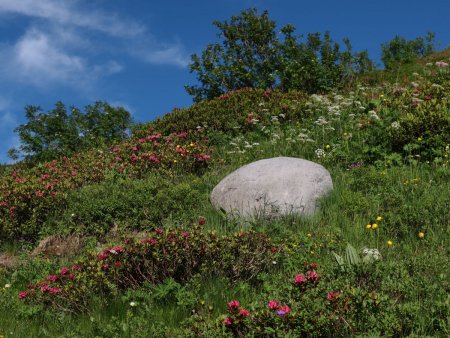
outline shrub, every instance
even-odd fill
[[[200,193],[198,189],[199,181],[194,177],[188,177],[185,182],[173,182],[162,175],[149,175],[148,177],[138,180],[122,178],[106,181],[96,185],[85,186],[74,192],[68,193],[66,202],[67,206],[63,212],[59,211],[44,222],[41,232],[52,234],[56,232],[74,232],[86,235],[93,235],[102,236],[115,226],[119,229],[125,227],[135,230],[161,226],[165,220],[169,219],[173,221],[184,219],[192,219],[200,204]]]
[[[423,57],[431,54],[435,51],[434,46],[434,41],[435,33],[429,32],[425,38],[419,37],[413,40],[407,40],[403,37],[397,36],[387,43],[382,44],[382,53],[381,58],[386,69],[391,70],[402,65],[400,64],[410,63],[421,57]]]
[[[178,133],[184,130],[195,131],[190,134],[200,139],[206,137],[210,138],[217,137],[218,133],[225,133],[229,135],[241,134],[254,129],[256,120],[262,123],[269,121],[275,115],[284,114],[286,121],[298,120],[304,117],[303,110],[306,95],[299,91],[285,92],[257,89],[245,88],[221,96],[212,100],[199,102],[186,109],[176,109],[162,118],[158,119],[147,125],[136,126],[133,131],[133,135],[138,138],[149,133],[150,127],[170,133],[174,132]]]
[[[148,237],[140,239],[126,238],[123,245],[106,248],[101,253],[93,253],[69,267],[63,267],[56,274],[48,276],[45,280],[27,286],[27,290],[19,293],[19,298],[31,304],[40,304],[61,310],[84,310],[89,300],[89,293],[93,292],[106,295],[130,288],[137,288],[145,283],[158,284],[169,278],[179,283],[185,282],[198,273],[227,277],[231,282],[253,279],[259,272],[268,271],[275,256],[279,251],[266,236],[257,234],[252,231],[242,232],[233,236],[219,236],[212,232],[205,233],[198,225],[189,230],[179,229],[157,229]]]
[[[187,172],[201,173],[210,161],[213,152],[204,141],[195,141],[189,138],[188,132],[164,136],[160,134],[148,134],[143,138],[126,141],[109,149],[86,152],[69,158],[65,157],[60,160],[56,160],[28,169],[14,169],[7,175],[1,176],[0,205],[0,237],[8,239],[19,238],[34,240],[48,216],[63,208],[67,205],[67,193],[82,186],[95,184],[103,181],[110,177],[118,177],[141,178],[151,171],[158,171],[162,173]]]

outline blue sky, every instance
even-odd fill
[[[188,67],[191,53],[201,53],[208,43],[217,41],[217,31],[211,22],[225,20],[247,8],[256,7],[261,11],[267,9],[279,27],[291,22],[296,28],[298,34],[329,30],[335,40],[340,41],[344,37],[349,37],[355,50],[368,50],[370,57],[379,62],[380,45],[398,34],[408,38],[425,35],[427,31],[435,31],[439,49],[446,48],[450,43],[449,23],[450,1],[383,0],[373,1],[350,0],[294,1],[275,0],[169,1],[129,0],[0,0],[0,164],[8,161],[6,153],[9,148],[19,145],[19,140],[12,130],[24,121],[24,106],[39,105],[45,110],[52,109],[55,102],[62,101],[68,106],[83,107],[98,100],[105,100],[112,104],[125,106],[137,121],[148,121],[177,107],[189,106],[193,100],[184,92],[184,84],[195,84],[195,75],[189,73]]]

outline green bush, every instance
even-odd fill
[[[150,175],[144,179],[136,180],[120,178],[112,181],[109,180],[98,185],[86,186],[76,191],[69,193],[66,201],[67,205],[63,213],[59,213],[44,223],[42,232],[46,233],[63,232],[75,232],[80,234],[102,236],[115,227],[135,230],[153,227],[162,226],[165,220],[175,221],[192,219],[201,204],[201,196],[199,191],[200,183],[198,179],[194,177],[187,178],[184,182],[174,183],[166,177],[159,175]]]
[[[382,53],[381,58],[386,69],[391,70],[403,64],[411,63],[417,59],[431,54],[435,51],[434,46],[434,41],[435,33],[429,32],[425,38],[419,37],[413,40],[406,40],[405,38],[398,36],[386,43],[382,44]]]
[[[298,120],[304,117],[303,109],[306,97],[304,93],[297,91],[286,93],[275,91],[258,89],[245,88],[237,91],[228,93],[212,100],[199,102],[186,109],[176,109],[163,117],[148,124],[136,126],[133,130],[134,137],[141,137],[153,129],[169,132],[175,132],[190,131],[190,137],[217,137],[216,133],[225,133],[231,135],[235,135],[244,133],[255,128],[255,120],[262,123],[270,121],[271,117],[284,113],[286,121]]]
[[[157,229],[147,237],[140,239],[126,238],[123,245],[106,248],[101,252],[93,253],[69,267],[63,267],[56,274],[47,276],[46,280],[28,285],[27,290],[19,293],[19,298],[32,305],[39,304],[59,310],[85,310],[92,293],[105,295],[116,294],[118,290],[124,290],[141,286],[145,283],[156,285],[170,278],[179,283],[185,283],[196,274],[203,273],[207,276],[223,276],[234,282],[241,280],[252,280],[259,272],[269,271],[273,265],[272,262],[280,250],[274,246],[269,238],[262,234],[257,234],[252,231],[244,232],[229,236],[219,236],[213,232],[203,232],[199,225],[189,229]]]
[[[98,184],[108,179],[127,178],[133,178],[138,179],[144,177],[150,172],[157,172],[171,176],[177,173],[192,173],[201,174],[210,162],[214,150],[209,148],[206,142],[202,140],[197,142],[189,137],[187,133],[173,134],[165,136],[151,133],[139,139],[131,139],[116,145],[108,149],[98,149],[45,163],[29,168],[18,166],[0,178],[0,183],[2,187],[0,191],[0,239],[19,239],[36,240],[43,224],[48,217],[67,208],[67,195],[72,191],[88,185]]]

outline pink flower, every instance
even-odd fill
[[[283,317],[292,310],[290,308],[288,305],[281,306],[281,304],[276,312],[278,315]]]
[[[310,267],[312,270],[316,270],[317,268],[317,264],[316,263],[312,263],[311,265],[310,263]]]
[[[67,278],[72,279],[74,278],[74,274],[70,273],[72,274],[68,274],[67,277]]]
[[[49,275],[48,277],[47,275],[47,280],[50,281],[54,282],[58,280],[58,276],[56,275]]]
[[[319,277],[317,273],[314,271],[308,271],[307,273],[307,277],[308,281],[315,283],[317,283],[319,281]]]
[[[80,269],[80,266],[76,264],[75,263],[72,267],[72,270],[75,271]]]
[[[328,302],[331,302],[337,300],[338,296],[337,294],[336,294],[332,291],[331,291],[327,294],[326,298]]]
[[[304,284],[305,282],[306,284],[306,279],[304,274],[297,274],[294,279],[294,283],[296,286],[300,286]]]
[[[147,239],[142,239],[141,242],[143,244],[147,244],[154,245],[158,243],[159,242],[155,239],[151,238],[145,238]]]
[[[279,306],[279,302],[275,300],[270,300],[268,303],[269,310],[270,309],[274,310],[277,309]]]
[[[228,326],[232,325],[234,320],[232,318],[228,317],[224,319],[223,323]]]
[[[245,309],[241,309],[239,312],[239,315],[243,317],[244,318],[246,318],[250,316],[250,312],[249,311]]]
[[[115,263],[115,267],[118,268],[122,266],[122,263],[120,261],[116,261]]]
[[[105,253],[97,255],[98,259],[101,260],[105,260],[109,255]]]
[[[104,263],[103,265],[103,269],[106,270],[109,268],[109,264],[108,263]]]
[[[51,288],[48,290],[51,294],[60,293],[62,292],[62,289],[60,288],[55,287]]]
[[[19,299],[21,299],[21,300],[26,298],[28,294],[28,292],[26,291],[22,291],[24,292],[19,292],[18,297],[19,295]]]
[[[239,308],[240,304],[241,303],[237,300],[233,300],[228,303],[228,308],[230,312],[232,312],[237,309]]]
[[[66,274],[70,271],[67,267],[62,267],[60,271],[61,275],[65,275]]]

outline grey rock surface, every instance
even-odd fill
[[[310,216],[319,208],[318,199],[329,193],[333,188],[332,180],[330,174],[323,166],[307,160],[288,157],[277,157],[257,161],[241,167],[223,179],[213,190],[211,194],[211,202],[218,209],[222,208],[228,213],[238,217],[249,218],[260,216],[267,218],[271,218],[283,215],[295,214]]]

